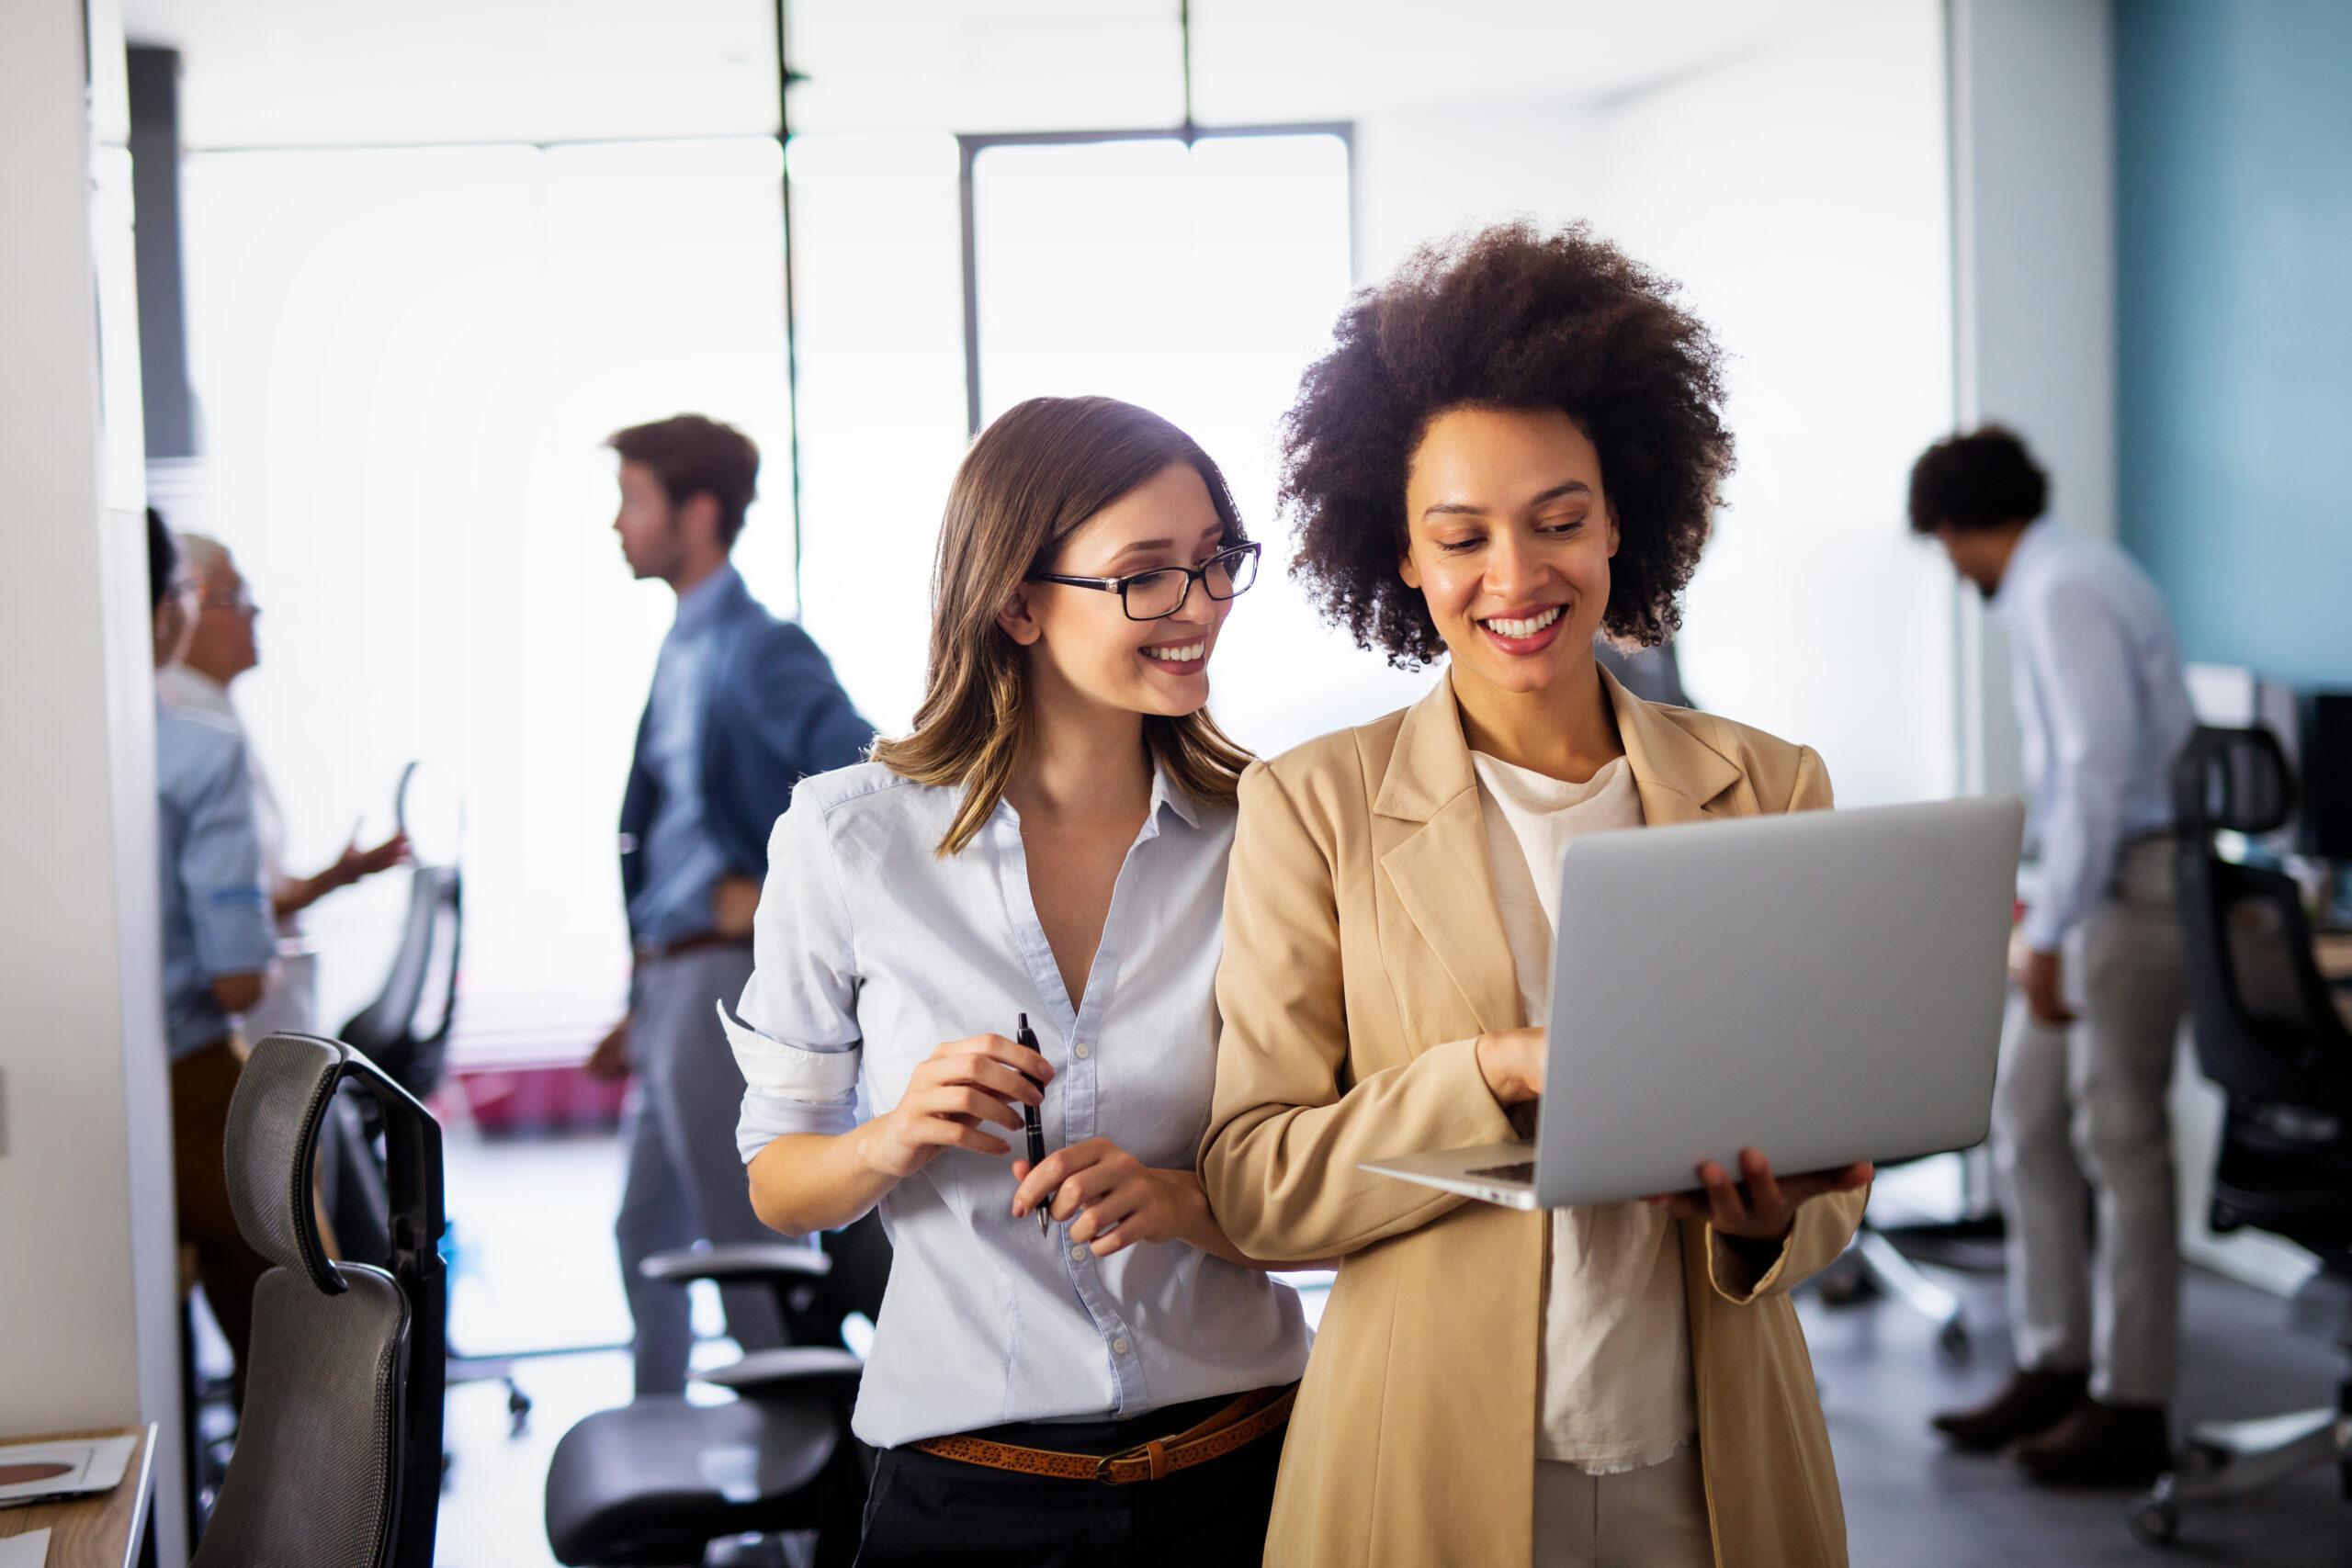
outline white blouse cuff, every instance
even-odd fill
[[[779,1042],[732,1017],[724,1001],[715,1003],[726,1037],[749,1089],[801,1101],[823,1103],[845,1100],[855,1091],[860,1061],[859,1046],[817,1051]]]

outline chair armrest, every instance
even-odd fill
[[[751,1242],[716,1245],[703,1249],[681,1249],[651,1255],[641,1262],[639,1272],[646,1279],[679,1282],[704,1280],[725,1282],[756,1282],[825,1277],[832,1268],[831,1257],[813,1247],[786,1243]]]
[[[849,1350],[820,1347],[786,1347],[749,1352],[731,1364],[692,1374],[696,1381],[726,1388],[747,1399],[812,1398],[854,1398],[864,1363]]]

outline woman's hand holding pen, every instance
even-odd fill
[[[1011,1145],[981,1129],[989,1122],[1018,1131],[1023,1125],[1017,1104],[1042,1102],[1042,1087],[1055,1073],[1044,1056],[998,1034],[980,1034],[942,1044],[915,1068],[904,1093],[890,1111],[870,1122],[863,1151],[865,1163],[879,1174],[897,1179],[910,1176],[949,1147],[993,1156],[1010,1153]]]
[[[1018,1184],[1012,1213],[1021,1218],[1052,1194],[1050,1213],[1055,1220],[1069,1223],[1069,1242],[1089,1246],[1096,1257],[1107,1257],[1135,1243],[1198,1239],[1196,1233],[1210,1223],[1205,1198],[1193,1171],[1153,1169],[1108,1139],[1092,1138],[1057,1151],[1034,1167],[1025,1159],[1015,1161],[1012,1171]]]

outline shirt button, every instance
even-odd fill
[[[1128,1354],[1130,1348],[1129,1341],[1124,1337],[1116,1337],[1112,1343],[1112,1348],[1115,1355],[1124,1356]]]
[[[1074,1046],[1074,1056],[1080,1060],[1085,1060],[1091,1057],[1091,1045],[1081,1043]]]
[[[1084,1261],[1090,1255],[1090,1250],[1087,1246],[1080,1244],[1072,1246],[1069,1250],[1072,1261]]]

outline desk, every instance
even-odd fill
[[[27,1534],[44,1527],[51,1530],[45,1568],[130,1568],[138,1559],[150,1512],[156,1426],[151,1422],[144,1428],[126,1427],[52,1434],[30,1434],[9,1440],[28,1441],[120,1436],[137,1431],[141,1437],[121,1481],[110,1492],[79,1498],[0,1509],[0,1538]]]

